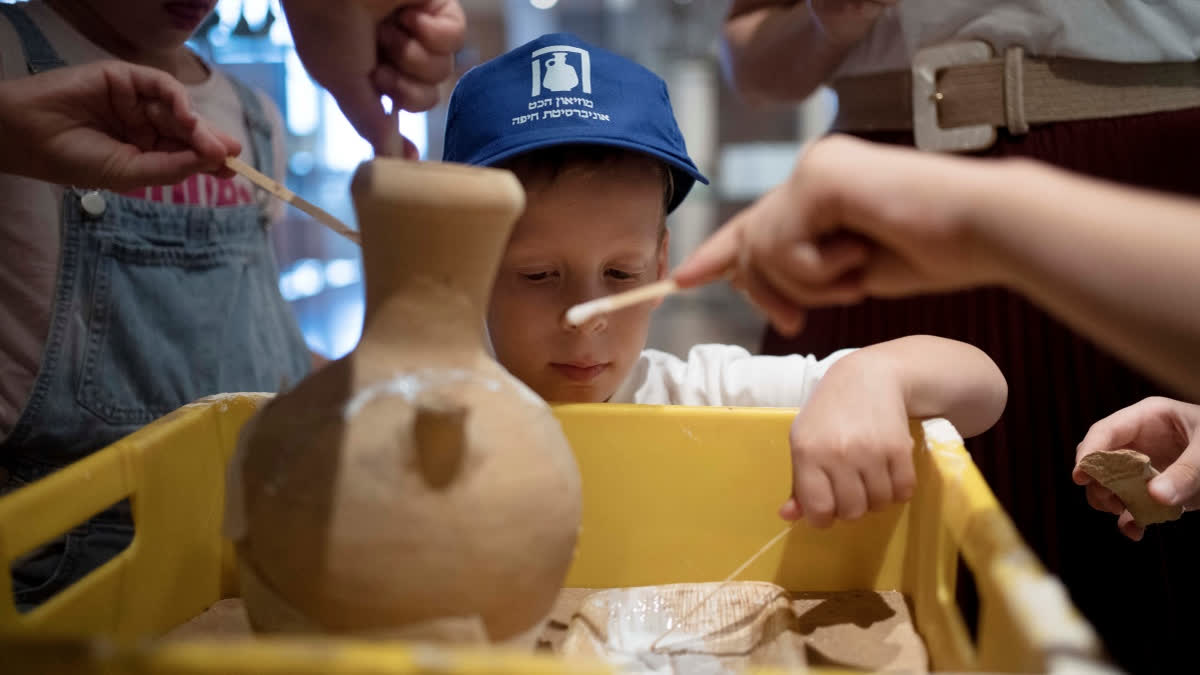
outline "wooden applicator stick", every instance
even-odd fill
[[[572,326],[581,326],[599,315],[616,311],[634,305],[668,296],[682,290],[672,277],[624,292],[587,301],[571,307],[565,314],[565,322]],[[735,271],[729,270],[721,277],[712,281],[722,280],[733,281]]]
[[[566,314],[566,321],[573,326],[583,325],[597,316],[644,302],[667,296],[678,291],[679,287],[673,279],[667,279],[624,292],[591,300],[571,307]]]
[[[311,216],[321,224],[352,241],[361,245],[359,233],[347,226],[334,216],[297,195],[283,185],[252,167],[236,157],[227,157],[225,163],[228,168],[250,180],[254,184]]]

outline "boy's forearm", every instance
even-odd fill
[[[914,419],[941,417],[948,419],[965,438],[978,435],[992,426],[1003,412],[1007,398],[1007,383],[999,369],[985,353],[969,344],[933,336],[917,335],[892,340],[861,349],[845,358],[868,359],[874,362],[870,370],[892,378],[901,391],[908,416]]]
[[[723,27],[722,60],[728,77],[738,92],[751,103],[792,102],[802,100],[818,88],[842,61],[853,45],[832,45],[817,25],[806,2],[782,0],[735,0]]]
[[[1030,162],[1012,162],[996,167],[996,189],[979,199],[970,226],[985,248],[992,250],[1006,286],[1018,290],[1069,325],[1190,398],[1200,398],[1200,245],[1200,202],[1092,180]]]

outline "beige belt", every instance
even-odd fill
[[[1020,47],[1009,48],[1003,57],[996,57],[987,42],[971,41],[929,47],[916,52],[911,70],[842,78],[831,83],[838,96],[838,115],[834,128],[841,131],[913,130],[918,149],[948,151],[969,151],[987,148],[996,140],[996,127],[1006,127],[1013,135],[1027,132],[1030,124],[1059,121],[1106,118],[1200,107],[1200,62],[1162,63],[1119,63],[1070,59],[1046,59],[1026,57]]]

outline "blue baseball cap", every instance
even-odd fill
[[[443,156],[444,161],[490,166],[532,150],[564,144],[593,144],[619,147],[649,155],[666,163],[674,176],[674,191],[667,212],[677,208],[697,180],[708,183],[687,154],[685,142],[676,122],[664,81],[645,67],[609,51],[591,45],[568,33],[555,33],[542,36],[468,71],[459,81],[449,101]]]

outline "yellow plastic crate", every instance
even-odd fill
[[[216,600],[237,595],[233,548],[221,535],[225,468],[241,426],[268,397],[254,393],[214,397],[186,406],[77,464],[0,499],[0,558],[5,564],[127,496],[131,498],[137,533],[127,550],[30,613],[20,615],[13,606],[9,574],[0,575],[0,662],[5,672],[239,674],[266,673],[358,675],[369,673],[560,673],[611,672],[601,665],[568,663],[549,656],[359,641],[268,638],[229,644],[152,642],[149,638],[191,619]],[[912,426],[919,489],[910,503],[824,530],[798,526],[785,541],[761,557],[739,578],[772,581],[793,591],[901,590],[907,597],[934,669],[1048,673],[1068,661],[1099,664],[1100,646],[1091,628],[1071,605],[1063,589],[1023,544],[948,423],[935,420]],[[566,585],[597,588],[720,580],[783,527],[775,512],[791,483],[787,431],[794,413],[788,410],[605,405],[567,405],[554,408],[578,458],[584,485],[584,519],[578,553]],[[958,556],[974,574],[980,601],[978,640],[973,642],[954,599]]]

